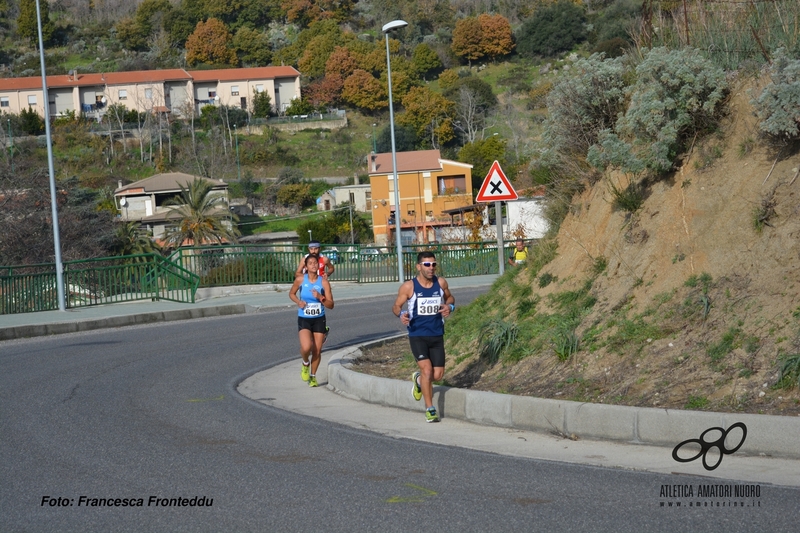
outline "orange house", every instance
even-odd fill
[[[399,187],[399,223],[402,242],[406,244],[426,243],[437,241],[436,228],[453,225],[453,219],[446,211],[473,205],[471,165],[441,158],[439,150],[396,152]],[[396,222],[395,187],[391,153],[372,153],[369,157],[369,171],[373,228],[376,243],[382,245],[395,241]]]

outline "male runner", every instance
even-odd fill
[[[417,272],[416,277],[403,283],[399,289],[392,311],[408,329],[410,346],[419,368],[412,376],[412,393],[415,400],[425,399],[426,422],[438,422],[439,418],[436,409],[433,405],[433,382],[441,380],[444,374],[445,359],[444,340],[444,319],[455,310],[454,298],[450,291],[446,280],[434,274],[437,265],[434,253],[427,251],[418,253],[416,268]],[[407,303],[407,310],[401,309]]]

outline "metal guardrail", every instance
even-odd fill
[[[182,247],[167,258],[153,254],[100,258],[65,262],[63,273],[67,308],[72,308],[149,299],[193,303],[198,287],[293,283],[295,270],[307,251],[304,245],[248,245]],[[54,264],[0,267],[0,314],[58,310],[56,271]],[[404,271],[409,278],[414,276],[417,253],[424,250],[435,252],[438,264],[437,273],[445,277],[459,277],[498,273],[497,242],[410,245],[403,248]],[[380,282],[398,282],[397,254],[393,247],[336,244],[322,246],[322,253],[336,265],[333,280],[363,283]]]
[[[199,277],[156,254],[138,255],[71,261],[63,263],[64,292],[67,309],[96,305],[142,300],[164,300],[193,303],[199,283]],[[55,264],[0,267],[0,314],[7,314],[53,310],[58,310],[58,296]]]

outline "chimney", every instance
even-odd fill
[[[377,156],[374,152],[370,155],[371,161],[371,172],[375,172],[377,171],[377,167],[376,160]]]
[[[354,173],[354,185],[359,185],[359,177],[358,173]]]
[[[122,181],[120,180],[118,180],[118,189],[121,189],[123,185],[122,186]]]

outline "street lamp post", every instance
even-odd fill
[[[400,217],[400,210],[399,183],[397,169],[393,110],[392,87],[389,42],[389,32],[401,28],[406,27],[408,23],[402,20],[396,20],[386,24],[382,27],[382,31],[385,35],[386,43],[388,92],[389,101],[390,121],[392,165],[394,182],[395,216],[395,228],[398,262],[399,282],[404,283],[404,271],[402,247]]]
[[[55,179],[54,172],[53,152],[50,125],[49,98],[47,87],[44,53],[40,3],[36,0],[37,28],[38,32],[41,74],[43,93],[43,105],[48,161],[51,204],[52,228],[54,241],[57,292],[59,311],[66,311],[65,290],[61,254],[60,233],[59,229]]]
[[[373,149],[373,153],[377,153],[376,144],[375,129],[376,125],[374,122],[372,125],[372,133]]]

